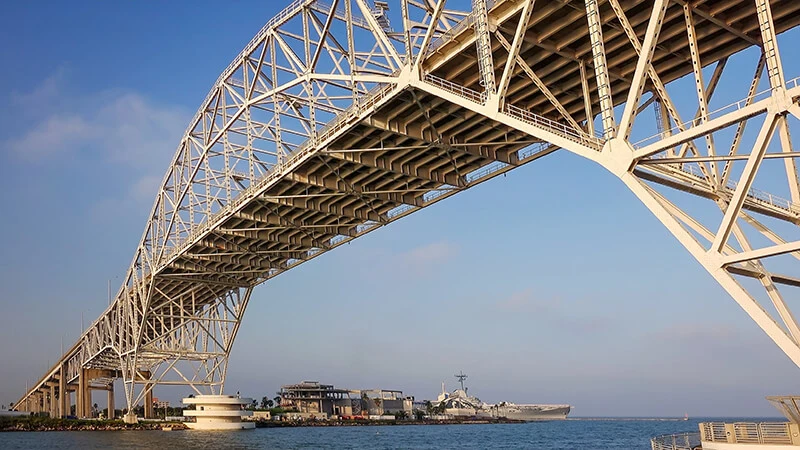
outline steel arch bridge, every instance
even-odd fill
[[[70,392],[77,392],[77,415],[87,415],[90,391],[123,379],[128,410],[151,395],[154,384],[188,385],[199,393],[222,392],[233,341],[254,287],[331,249],[489,179],[558,151],[568,151],[593,161],[620,179],[794,363],[800,366],[800,329],[785,300],[800,286],[800,189],[790,124],[800,118],[798,79],[785,76],[781,58],[796,47],[779,48],[777,35],[800,24],[800,2],[775,0],[475,0],[399,0],[395,4],[366,0],[296,0],[268,22],[218,78],[186,130],[164,178],[128,273],[112,304],[17,403],[16,409],[68,415]],[[742,63],[753,76],[742,81]]]

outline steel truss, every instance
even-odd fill
[[[790,123],[800,117],[798,79],[785,79],[777,34],[799,24],[800,5],[760,0],[713,2],[674,0],[564,0],[556,3],[530,0],[471,0],[472,11],[458,12],[457,1],[399,0],[399,13],[363,0],[297,0],[270,21],[222,73],[186,131],[164,179],[126,279],[111,306],[18,405],[37,394],[61,372],[72,383],[86,367],[119,371],[124,381],[128,409],[140,402],[155,384],[185,384],[200,392],[222,392],[231,348],[253,287],[291,268],[366,233],[495,176],[561,149],[594,161],[619,178],[767,334],[800,367],[800,329],[785,299],[787,289],[800,286],[797,267],[800,256],[800,193]],[[734,104],[714,108],[716,87],[725,77],[728,58],[751,46],[762,51],[754,62],[754,75]],[[673,94],[687,89],[676,79],[687,75],[696,94],[695,114],[687,122]],[[780,196],[755,189],[758,183]]]

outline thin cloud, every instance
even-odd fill
[[[82,104],[76,99],[74,111],[45,113],[41,121],[18,136],[7,141],[5,146],[11,153],[28,162],[45,162],[61,156],[70,156],[78,152],[95,152],[105,156],[108,161],[149,168],[169,160],[177,147],[178,139],[185,125],[187,115],[178,109],[154,104],[135,92],[114,95],[100,94]],[[98,97],[106,102],[98,106],[85,103],[97,103]]]
[[[189,117],[188,111],[169,105],[159,104],[135,92],[108,90],[78,95],[69,89],[64,69],[60,69],[30,92],[14,94],[12,101],[24,111],[36,108],[36,120],[29,128],[20,130],[16,136],[12,136],[1,145],[10,155],[27,164],[58,164],[68,158],[80,157],[99,160],[101,164],[122,165],[124,169],[114,168],[119,173],[126,173],[133,182],[126,182],[126,190],[120,197],[100,199],[92,208],[95,216],[118,213],[133,206],[139,208],[151,204]]]
[[[38,115],[43,107],[51,110],[58,105],[63,98],[63,87],[68,74],[68,70],[62,66],[40,83],[39,85],[29,92],[11,92],[11,100],[17,109],[28,115]]]
[[[499,310],[511,312],[545,312],[552,311],[559,307],[560,300],[556,299],[551,299],[547,300],[535,297],[532,289],[525,290],[516,292],[505,298],[498,300],[495,305]]]
[[[446,241],[441,241],[415,248],[400,255],[400,261],[406,267],[416,272],[424,272],[451,261],[458,253],[458,247]]]
[[[44,161],[60,153],[68,148],[78,149],[94,140],[92,125],[80,116],[52,116],[37,125],[22,136],[7,142],[6,147],[20,158],[29,161]]]

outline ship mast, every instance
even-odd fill
[[[460,371],[459,374],[454,375],[455,379],[456,377],[460,383],[462,391],[463,390],[466,394],[466,390],[464,386],[464,380],[469,377],[465,374],[463,374],[463,371]]]

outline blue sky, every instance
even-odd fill
[[[487,401],[572,403],[575,415],[775,415],[763,396],[798,392],[797,369],[619,182],[591,163],[566,153],[553,155],[417,213],[274,279],[255,291],[236,344],[228,375],[228,389],[252,396],[273,395],[279,385],[309,378],[353,388],[381,387],[401,389],[420,398],[434,398],[443,380],[455,387],[454,373],[465,370],[471,391]],[[141,2],[124,4],[97,2],[11,2],[0,16],[0,55],[6,70],[0,71],[0,188],[4,194],[0,235],[6,237],[0,259],[0,404],[14,400],[59,357],[61,341],[70,346],[81,332],[81,315],[88,324],[106,307],[108,279],[115,292],[138,242],[157,187],[189,119],[219,73],[284,2]],[[174,401],[184,392],[165,391],[160,395]]]

